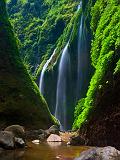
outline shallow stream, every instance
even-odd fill
[[[89,149],[89,147],[83,146],[67,146],[67,145],[60,142],[50,142],[48,145],[47,143],[35,144],[29,143],[29,147],[23,150],[5,151],[0,151],[0,160],[72,160],[76,157],[79,157],[80,153],[85,150]]]

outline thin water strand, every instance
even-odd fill
[[[56,53],[56,48],[51,56],[44,65],[40,76],[39,87],[41,93],[44,94],[44,75],[47,68],[49,64],[53,58]]]
[[[86,35],[86,30],[84,22],[84,17],[82,13],[80,21],[80,25],[78,35],[78,48],[77,53],[78,51],[77,55],[78,56],[77,60],[78,58],[77,66],[78,64],[77,69],[77,99],[80,99],[82,95],[82,91],[83,93],[86,88],[85,86],[87,86],[88,76],[88,72],[89,68],[88,67],[89,55],[87,42]]]

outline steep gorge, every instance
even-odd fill
[[[46,62],[56,48],[56,53],[50,64],[46,69],[44,76],[44,92],[43,94],[48,103],[50,109],[53,114],[55,113],[57,87],[59,66],[62,56],[63,50],[69,40],[70,40],[68,49],[71,61],[71,76],[67,78],[67,87],[66,102],[67,110],[66,108],[67,129],[70,129],[73,122],[73,129],[77,129],[80,128],[80,134],[85,138],[88,145],[113,145],[117,147],[119,146],[120,120],[120,96],[119,92],[120,88],[120,4],[119,0],[110,0],[109,2],[106,0],[90,0],[82,1],[82,7],[80,11],[76,13],[79,2],[78,0],[74,1],[70,0],[56,1],[49,0],[39,1],[29,1],[24,3],[11,0],[8,5],[8,10],[17,35],[20,41],[23,42],[21,49],[23,59],[34,66],[34,71],[38,64],[39,66],[37,70],[36,70],[34,78],[37,78],[37,82],[39,81],[39,77],[43,67]],[[79,47],[83,52],[88,53],[83,55],[88,56],[86,71],[84,65],[85,63],[77,69],[77,63],[79,63],[84,56],[80,57],[76,55]],[[77,83],[77,75],[81,79],[82,75],[84,75],[87,74],[81,81]],[[80,27],[83,29],[84,36],[79,31],[78,33]],[[80,25],[82,15],[84,19],[81,26]],[[38,15],[38,11],[39,6],[41,11]],[[79,94],[76,101],[76,92]],[[79,35],[81,34],[80,40],[78,45]],[[76,84],[82,88],[76,88]],[[39,4],[37,9],[35,3]],[[26,24],[25,21],[28,17],[28,21]],[[25,14],[28,8],[28,14]],[[63,86],[62,93],[65,88]],[[19,24],[20,21],[24,24]],[[13,5],[14,3],[14,7],[9,7]],[[25,28],[23,30],[19,27]],[[23,37],[25,31],[26,35]],[[75,107],[75,114],[73,113]],[[86,37],[85,41],[83,37]]]

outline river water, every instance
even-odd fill
[[[28,145],[30,146],[23,150],[5,151],[1,151],[0,149],[0,160],[72,160],[76,157],[80,157],[79,156],[81,152],[86,150],[90,148],[86,146],[67,146],[67,145],[60,142],[54,142],[47,144],[48,143],[35,144],[29,143]]]

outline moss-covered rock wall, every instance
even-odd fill
[[[95,70],[92,78],[90,84],[89,88],[87,92],[86,98],[81,100],[76,107],[75,116],[75,120],[72,128],[80,128],[80,133],[84,135],[88,145],[97,145],[101,146],[108,145],[113,145],[119,148],[119,143],[120,123],[119,125],[120,119],[120,92],[119,94],[120,86],[120,70],[119,66],[120,56],[120,4],[119,0],[112,0],[108,1],[104,0],[97,0],[94,5],[91,9],[91,27],[93,34],[93,40],[91,46],[91,54],[92,64]]]
[[[53,118],[49,111],[46,103],[43,97],[40,95],[39,90],[36,84],[32,81],[30,77],[19,56],[18,48],[17,46],[15,37],[10,23],[6,12],[6,7],[5,2],[6,1],[2,0],[0,2],[0,127],[4,126],[17,123],[23,125],[28,128],[47,128],[51,125],[55,123]]]

